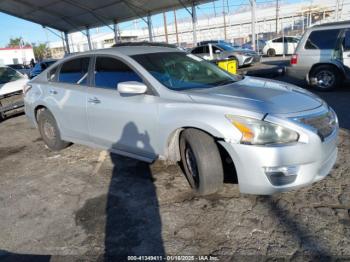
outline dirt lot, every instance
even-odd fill
[[[201,198],[192,194],[180,169],[176,166],[167,166],[159,161],[152,165],[81,146],[74,145],[61,152],[52,152],[46,148],[37,131],[28,124],[23,114],[0,123],[0,260],[30,259],[34,261],[103,260],[106,251],[111,260],[124,261],[123,255],[215,255],[222,261],[240,260],[257,261],[286,257],[292,261],[313,260],[328,260],[332,257],[350,259],[350,132],[343,128],[340,135],[338,161],[330,176],[308,188],[268,197],[241,195],[236,185],[226,183],[223,191],[211,197]],[[46,255],[39,257],[28,257],[20,254]],[[350,91],[340,96],[341,102],[345,95],[350,99]],[[336,104],[336,92],[329,96],[333,99]],[[348,124],[341,123],[342,127],[349,128]],[[349,114],[339,117],[346,120]],[[341,108],[346,112],[349,108]]]

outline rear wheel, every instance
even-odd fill
[[[180,154],[186,177],[193,190],[202,195],[208,195],[217,192],[222,187],[223,183],[224,175],[222,163],[219,150],[213,138],[209,135],[196,129],[187,129],[182,132],[180,139]]]
[[[267,55],[267,56],[272,57],[276,56],[276,52],[275,49],[271,48],[269,50],[268,48]]]
[[[313,79],[313,87],[318,90],[321,91],[330,91],[338,87],[341,81],[341,75],[339,71],[335,67],[326,65],[322,65],[313,69],[310,74],[310,80]]]
[[[70,145],[70,143],[62,140],[60,134],[56,121],[54,117],[50,111],[46,109],[42,109],[44,110],[39,111],[37,116],[38,122],[39,131],[45,143],[51,150],[56,151],[62,150]]]

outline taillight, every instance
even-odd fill
[[[25,84],[23,87],[23,95],[27,95],[26,94],[32,87],[33,86],[29,84]]]
[[[297,54],[293,54],[290,61],[291,65],[296,65],[298,62],[298,55]]]

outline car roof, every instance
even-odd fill
[[[312,26],[311,28],[319,28],[330,27],[341,28],[345,26],[350,26],[350,20],[348,20],[346,21],[334,22],[321,24]]]
[[[67,57],[67,58],[71,58],[76,56],[85,55],[96,55],[100,54],[107,55],[124,55],[129,56],[143,54],[157,53],[170,52],[179,52],[183,53],[185,52],[176,48],[167,47],[159,46],[116,46],[118,47],[114,47],[105,49],[92,50],[90,51],[77,53]]]

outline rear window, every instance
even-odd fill
[[[90,58],[89,57],[85,57],[83,58],[79,58],[70,60],[64,63],[61,68],[58,79],[59,82],[75,84],[86,85],[87,83],[87,79],[89,63]]]
[[[340,30],[341,29],[332,29],[330,30],[324,30],[314,31],[310,34],[308,39],[305,45],[305,49],[318,49],[322,50],[329,49],[334,49],[336,46],[337,41]]]

